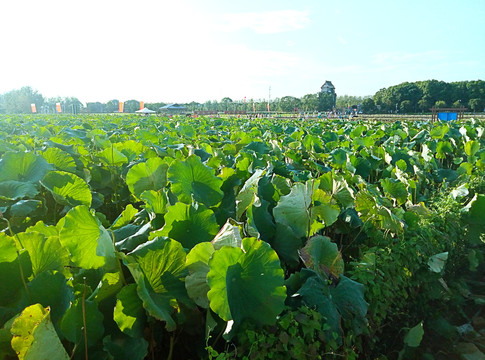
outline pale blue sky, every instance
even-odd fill
[[[18,0],[0,2],[0,50],[0,93],[29,84],[46,96],[76,96],[82,101],[107,101],[111,99],[176,102],[219,100],[226,95],[237,101],[244,98],[267,99],[270,85],[272,98],[289,95],[298,97],[317,92],[325,80],[332,80],[339,95],[373,95],[377,90],[406,81],[433,79],[452,81],[485,79],[485,0],[339,1],[276,1],[178,0],[174,1],[54,0]]]

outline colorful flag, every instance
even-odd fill
[[[56,109],[58,113],[59,113],[63,112],[61,110],[61,103],[57,102],[59,103],[56,103]]]
[[[267,106],[267,110],[269,113],[270,109],[270,104],[268,101]]]
[[[36,113],[36,105],[35,104],[31,104],[31,109],[32,113]]]
[[[144,107],[144,102],[142,101],[140,101],[140,109],[141,111]]]
[[[119,113],[123,113],[124,109],[124,104],[123,102],[119,102]]]

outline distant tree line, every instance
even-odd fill
[[[345,95],[337,97],[335,108],[331,94],[319,92],[305,95],[301,98],[290,96],[272,99],[255,99],[233,100],[229,97],[225,97],[219,101],[211,100],[201,103],[193,101],[183,104],[188,112],[197,111],[236,112],[244,111],[249,112],[265,112],[269,110],[286,113],[301,112],[330,111],[336,110],[344,112],[352,108],[357,109],[365,113],[415,113],[428,112],[431,107],[441,108],[446,107],[466,107],[469,111],[478,112],[485,111],[485,80],[453,82],[449,83],[435,80],[411,82],[407,82],[379,90],[374,96],[353,96]],[[99,102],[89,102],[84,105],[79,99],[72,97],[45,98],[37,91],[29,87],[24,87],[0,95],[0,113],[31,113],[31,104],[35,104],[38,113],[56,113],[56,103],[60,103],[63,113],[109,113],[118,112],[120,100],[114,99],[105,103]],[[140,100],[133,100],[124,101],[124,113],[133,113],[140,109]],[[143,104],[149,109],[156,111],[168,103],[159,102]]]
[[[479,112],[484,111],[485,105],[485,81],[480,80],[474,81],[469,81],[453,82],[449,83],[435,80],[426,80],[428,81],[406,82],[380,90],[370,99],[366,99],[362,104],[366,111],[371,112],[381,112],[385,113],[392,112],[408,113],[429,112],[429,109],[433,107],[441,108],[450,107],[456,108],[465,107],[474,112]]]

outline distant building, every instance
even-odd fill
[[[159,111],[164,114],[170,115],[181,114],[185,113],[187,110],[183,105],[177,104],[169,104],[159,108]]]
[[[321,87],[321,91],[319,91],[323,94],[330,94],[332,97],[332,108],[335,108],[336,104],[337,95],[335,91],[335,87],[332,83],[331,81],[326,80],[324,84]]]

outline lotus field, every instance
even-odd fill
[[[472,119],[457,122],[375,121],[179,118],[102,115],[0,116],[0,359],[357,359],[458,359],[468,353],[479,357],[483,349],[485,289],[484,267],[485,197],[485,122]]]

